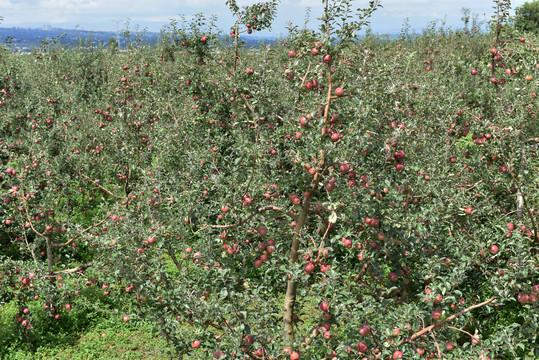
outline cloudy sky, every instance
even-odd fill
[[[234,22],[224,0],[74,0],[0,0],[0,15],[3,19],[0,27],[40,27],[47,25],[58,28],[75,28],[85,30],[125,30],[128,18],[131,30],[138,24],[140,30],[158,31],[180,14],[188,16],[198,13],[213,14],[218,15],[218,26],[227,31]],[[398,33],[407,17],[411,28],[419,32],[430,23],[437,20],[439,25],[443,20],[448,27],[462,27],[462,8],[468,8],[472,15],[476,14],[478,21],[488,20],[493,12],[493,1],[489,0],[380,0],[383,8],[378,10],[372,18],[371,28],[374,33]],[[286,24],[290,21],[296,25],[303,26],[307,7],[311,8],[311,27],[317,27],[316,19],[321,13],[323,0],[281,0],[271,34],[277,36],[286,34]],[[355,7],[365,7],[368,0],[355,0]],[[524,4],[524,0],[515,0],[511,3],[514,8]],[[238,4],[243,5],[251,4],[256,1],[238,0]]]

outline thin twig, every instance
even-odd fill
[[[109,190],[95,181],[96,180],[93,180],[86,175],[81,172],[79,172],[80,175],[85,178],[90,182],[102,190],[106,192],[112,196],[116,198],[121,199],[122,197],[117,195],[113,193]]]
[[[62,244],[52,244],[53,247],[62,247],[67,245],[79,237],[84,233],[100,225],[107,220],[110,216],[111,215],[107,215],[104,219],[97,223],[87,228],[80,232],[76,235],[66,242]]]
[[[294,215],[290,212],[276,206],[275,206],[269,205],[271,206],[266,206],[258,209],[244,218],[239,220],[237,223],[224,225],[208,225],[204,226],[201,230],[209,227],[214,228],[229,228],[236,227],[240,226],[248,221],[253,217],[259,213],[271,210],[285,213],[287,215],[296,221],[298,220],[298,217]]]

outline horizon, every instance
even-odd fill
[[[222,0],[186,0],[182,5],[171,11],[167,1],[154,0],[149,11],[147,2],[136,0],[131,1],[119,0],[111,4],[103,0],[4,0],[5,4],[0,12],[0,27],[5,28],[54,29],[89,31],[120,32],[126,29],[136,29],[152,32],[160,32],[174,20],[179,21],[182,16],[169,14],[183,14],[188,22],[196,13],[205,13],[208,18],[216,13],[220,14],[217,18],[217,28],[227,33],[234,20],[231,13]],[[455,0],[449,3],[444,1],[410,0],[405,3],[400,0],[380,0],[382,7],[376,10],[370,20],[370,26],[364,28],[363,32],[368,28],[373,34],[398,34],[406,25],[412,32],[418,32],[434,24],[454,29],[463,27],[462,9],[470,9],[470,23],[474,20],[483,24],[489,20],[494,12],[492,1],[481,0],[472,3],[462,0]],[[250,37],[278,38],[287,35],[286,26],[288,21],[297,26],[303,26],[310,10],[310,21],[308,27],[314,29],[318,27],[317,17],[321,14],[322,0],[282,0],[277,9],[277,13],[271,31],[254,32]],[[367,6],[368,1],[354,1],[354,8]],[[512,4],[512,16],[515,8],[522,5],[526,1],[520,0]],[[243,0],[239,0],[238,5],[243,6],[253,3]],[[32,19],[44,19],[39,22]]]

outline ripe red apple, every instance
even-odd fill
[[[122,317],[122,321],[124,322],[128,322],[130,319],[131,318],[127,315],[125,315]]]
[[[69,303],[65,305],[65,309],[69,311],[70,310],[72,309],[71,303],[70,305]]]
[[[342,239],[343,245],[347,248],[351,248],[352,246],[352,241],[350,239],[344,238]]]
[[[310,262],[305,265],[305,273],[310,274],[314,271],[314,264]]]
[[[357,350],[362,353],[366,353],[368,351],[368,347],[367,346],[364,342],[359,342],[357,346]]]
[[[254,72],[254,70],[250,68],[247,68],[246,70],[246,74],[249,75],[253,74]]]
[[[251,334],[248,335],[244,337],[244,342],[247,344],[252,344],[254,341],[254,336]]]
[[[202,43],[206,43],[207,42],[207,38],[208,37],[205,36],[201,37],[201,41]]]
[[[441,318],[442,315],[441,311],[437,310],[435,310],[431,312],[431,314],[432,318],[436,320]]]
[[[339,87],[335,89],[335,95],[340,97],[341,96],[345,95],[344,94],[344,92],[343,88]]]
[[[445,346],[446,350],[450,351],[454,349],[454,343],[451,341],[450,341],[446,343]]]
[[[321,302],[320,305],[320,309],[325,312],[328,311],[329,305],[327,302]]]
[[[520,304],[523,305],[527,304],[529,300],[529,295],[525,293],[519,293],[517,298]]]
[[[191,344],[192,348],[196,348],[195,349],[200,347],[200,343],[201,344],[199,340],[193,340]]]
[[[294,351],[292,353],[291,351],[290,358],[292,360],[298,360],[300,357],[298,353]]]
[[[366,336],[370,334],[371,330],[370,326],[369,325],[365,325],[361,327],[360,326],[359,332],[362,336]]]
[[[478,72],[476,69],[472,69],[471,71],[471,75],[475,76],[476,74],[477,76]]]
[[[301,198],[298,196],[294,194],[290,194],[289,196],[289,200],[295,205],[299,205],[301,202]]]
[[[492,254],[496,254],[499,250],[499,247],[498,246],[493,244],[492,246],[491,244],[490,250]]]
[[[520,42],[524,43],[526,41],[524,37],[522,37],[518,40],[520,40]]]
[[[326,184],[325,184],[324,188],[327,192],[331,192],[335,189],[335,185],[334,182],[331,181]]]
[[[465,213],[469,215],[472,213],[473,209],[473,208],[469,206],[469,208],[468,206],[465,210]]]
[[[327,54],[323,57],[323,62],[327,64],[330,64],[331,62],[331,55]]]
[[[399,359],[403,358],[403,356],[402,352],[397,350],[397,352],[396,350],[393,354],[393,359]]]

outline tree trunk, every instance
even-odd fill
[[[296,299],[297,289],[297,283],[290,278],[287,283],[287,287],[284,305],[284,314],[283,318],[286,343],[291,349],[295,340],[294,323],[294,307]],[[301,230],[305,223],[309,213],[310,199],[305,197],[301,212],[296,225],[294,235],[292,241],[292,245],[290,257],[290,263],[293,264],[298,262],[298,254]]]

